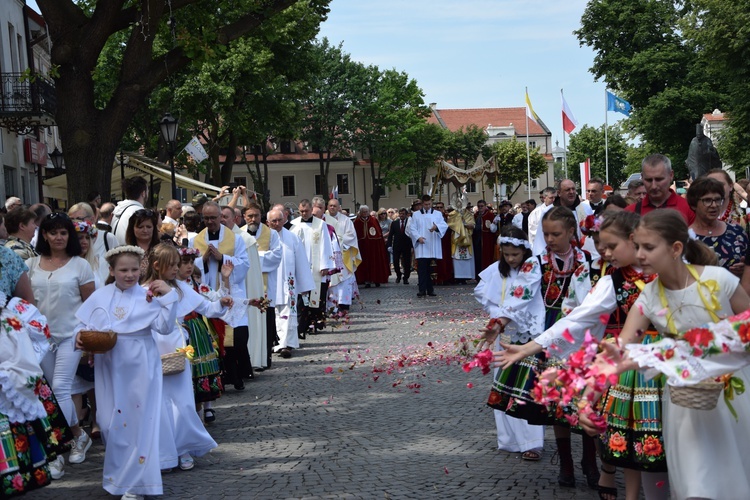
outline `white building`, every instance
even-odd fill
[[[43,18],[21,0],[1,0],[0,5],[0,163],[4,173],[0,180],[0,202],[11,196],[19,196],[27,205],[40,201],[41,184],[47,168],[53,168],[48,154],[56,148],[61,149],[53,117],[55,109],[54,87],[49,78],[51,45]]]

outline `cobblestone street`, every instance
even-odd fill
[[[393,284],[393,276],[389,285],[361,290],[364,307],[352,306],[352,323],[308,338],[290,360],[274,358],[272,369],[258,374],[242,393],[231,389],[216,404],[217,421],[208,427],[220,447],[197,461],[195,469],[164,474],[164,499],[201,498],[469,498],[580,499],[597,498],[577,468],[578,488],[568,489],[557,487],[557,465],[550,463],[555,449],[552,430],[548,428],[545,452],[540,462],[522,461],[519,454],[497,451],[493,414],[485,404],[491,378],[475,370],[466,375],[457,362],[459,337],[474,334],[485,321],[471,294],[473,286],[436,287],[438,297],[416,298],[416,285]],[[94,444],[84,465],[66,465],[64,478],[29,496],[37,499],[112,498],[101,488],[102,443]],[[574,456],[580,458],[580,439],[573,436]]]

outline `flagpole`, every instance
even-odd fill
[[[529,111],[527,108],[526,117],[526,139],[527,161],[527,183],[528,199],[532,199],[531,192],[530,152],[529,133]],[[528,96],[528,87],[525,87],[526,96]]]
[[[604,128],[605,134],[605,162],[606,182],[609,186],[609,178],[608,155],[608,102],[607,91],[605,87],[605,130]]]
[[[565,154],[563,155],[564,171],[564,175],[566,179],[568,179],[567,156],[566,135],[564,121],[561,113],[561,121],[563,128],[563,134],[564,148]],[[561,102],[564,98],[563,93],[563,89],[561,87]]]

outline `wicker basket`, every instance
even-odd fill
[[[81,330],[79,338],[85,352],[99,354],[104,353],[112,349],[115,345],[117,341],[117,333],[110,331],[86,330]]]
[[[673,404],[692,409],[703,410],[713,410],[717,405],[718,399],[724,388],[724,384],[711,379],[706,379],[694,385],[688,386],[675,386],[669,385],[670,397]]]
[[[164,375],[171,375],[180,373],[185,370],[186,365],[185,360],[185,354],[181,351],[172,353],[161,355],[162,371]]]

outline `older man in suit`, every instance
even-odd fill
[[[400,208],[398,212],[398,218],[391,223],[391,228],[388,235],[387,246],[393,257],[393,263],[395,272],[397,277],[396,283],[400,283],[403,275],[403,285],[409,285],[408,281],[411,271],[412,251],[413,247],[411,239],[406,233],[407,217],[407,212],[406,208]]]

